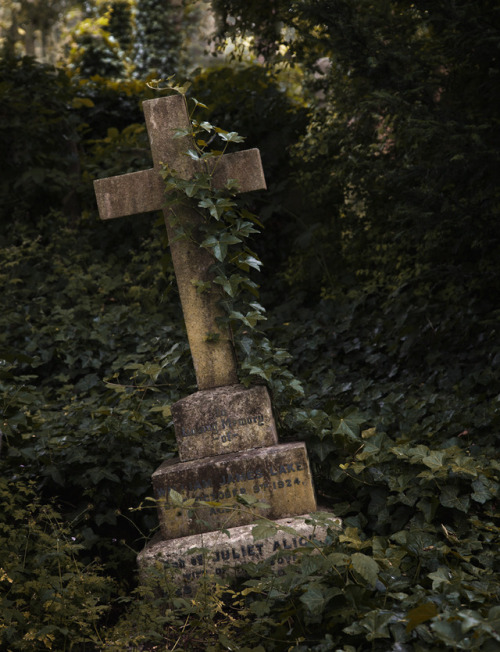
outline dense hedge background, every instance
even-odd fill
[[[220,0],[212,2],[221,43],[245,44],[240,61],[201,57],[198,70],[186,70],[187,51],[192,57],[196,12],[176,14],[177,32],[164,42],[156,40],[153,16],[159,3],[143,3],[140,29],[131,21],[133,2],[89,3],[57,68],[7,50],[0,61],[0,277],[3,290],[0,318],[0,641],[7,650],[113,649],[418,651],[423,650],[497,650],[500,639],[498,544],[500,352],[499,327],[499,76],[500,12],[495,2],[380,2],[337,0],[243,4]],[[250,578],[231,589],[203,589],[191,601],[175,595],[175,584],[161,568],[149,584],[137,586],[134,558],[157,526],[150,484],[151,472],[176,450],[168,406],[196,389],[162,220],[152,214],[102,224],[97,217],[91,180],[142,168],[151,164],[140,102],[156,95],[146,84],[147,76],[167,76],[173,69],[193,82],[188,95],[207,105],[203,117],[246,136],[245,146],[260,147],[270,190],[247,199],[266,227],[253,243],[265,266],[255,275],[267,313],[254,379],[271,387],[282,438],[307,441],[319,502],[343,518],[343,532],[332,533],[318,555],[309,550],[278,579],[264,567],[250,570]],[[134,48],[149,33],[151,57]]]

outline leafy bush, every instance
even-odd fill
[[[5,290],[0,347],[4,361],[0,371],[4,439],[1,465],[10,478],[23,468],[28,477],[37,479],[43,496],[62,501],[65,515],[70,516],[89,549],[94,546],[94,554],[106,554],[109,563],[127,574],[129,570],[118,560],[129,555],[119,541],[140,536],[155,525],[156,520],[142,513],[134,531],[129,520],[118,515],[121,509],[125,515],[136,499],[150,491],[150,474],[161,460],[170,455],[174,444],[169,419],[162,419],[164,407],[180,397],[183,384],[192,385],[194,376],[182,332],[180,306],[172,300],[172,271],[160,248],[161,236],[143,240],[139,233],[127,229],[128,246],[112,248],[113,228],[109,234],[97,223],[80,224],[78,231],[68,228],[61,216],[53,214],[47,218],[45,230],[40,222],[41,236],[25,230],[21,245],[5,248],[0,267]],[[156,305],[166,309],[154,319],[142,320],[142,315]]]
[[[63,650],[78,644],[97,641],[97,626],[102,617],[109,609],[106,602],[114,588],[111,580],[101,575],[99,567],[95,564],[84,565],[78,559],[81,548],[56,510],[50,505],[41,502],[34,482],[27,482],[19,475],[13,482],[0,478],[0,499],[2,506],[0,513],[0,642],[5,650]]]
[[[188,598],[175,594],[175,578],[160,564],[149,568],[148,577],[130,598],[126,615],[108,633],[111,649],[119,649],[125,640],[137,644],[151,643],[193,651],[236,649],[243,651],[292,650],[300,652],[341,649],[347,652],[369,649],[440,650],[455,649],[492,651],[498,648],[500,608],[494,603],[498,598],[498,585],[491,570],[492,553],[479,560],[487,567],[481,571],[472,552],[487,540],[486,529],[474,540],[459,542],[458,537],[444,528],[447,541],[435,541],[428,530],[415,528],[399,531],[388,537],[376,536],[367,539],[357,527],[346,527],[340,531],[331,529],[325,542],[313,541],[305,548],[293,550],[294,564],[283,563],[287,551],[280,550],[272,559],[257,565],[248,563],[245,568],[250,577],[230,586],[225,582],[200,581],[194,594]],[[269,525],[259,525],[253,530],[264,529],[271,535]]]
[[[51,209],[62,209],[71,223],[78,223],[82,211],[94,211],[95,203],[90,181],[104,169],[110,174],[114,174],[113,159],[120,155],[123,167],[115,173],[149,165],[151,157],[143,124],[141,101],[152,97],[152,92],[143,81],[116,82],[96,76],[87,81],[75,76],[70,77],[65,71],[40,64],[29,58],[0,60],[0,149],[4,171],[0,185],[1,209],[0,215],[1,233],[15,239],[17,225],[25,223],[35,226],[42,215],[47,215]],[[104,160],[98,156],[104,148],[108,157]]]
[[[193,78],[189,94],[207,106],[206,119],[213,123],[237,132],[245,137],[245,148],[256,147],[260,150],[266,177],[267,191],[248,196],[247,203],[266,227],[267,238],[259,240],[259,252],[264,263],[263,278],[271,278],[273,283],[282,266],[286,263],[290,239],[294,236],[297,224],[301,223],[300,212],[297,208],[305,198],[291,178],[291,147],[305,131],[307,111],[304,99],[288,92],[289,84],[282,80],[281,74],[256,64],[234,64],[220,65],[202,71]],[[234,102],[235,95],[246,99],[244,103]]]
[[[76,131],[77,123],[68,108],[73,97],[68,78],[63,71],[35,63],[32,59],[25,58],[21,60],[0,59],[0,149],[3,160],[0,187],[1,205],[0,220],[2,232],[11,230],[15,234],[15,226],[23,220],[35,224],[39,218],[40,207],[44,213],[56,205],[60,206],[74,183],[79,185],[79,174]]]
[[[164,250],[164,231],[149,218],[132,218],[102,225],[95,218],[90,182],[93,177],[134,170],[149,164],[139,100],[151,93],[143,84],[75,80],[72,92],[63,76],[25,61],[2,66],[1,106],[7,117],[1,135],[14,167],[6,173],[0,195],[6,198],[0,262],[3,302],[0,317],[1,469],[0,498],[2,641],[11,649],[61,648],[139,649],[158,644],[183,649],[405,651],[460,649],[493,652],[499,645],[498,401],[500,352],[496,295],[498,268],[493,146],[488,145],[482,124],[491,126],[491,144],[497,136],[492,107],[478,92],[467,94],[463,112],[469,123],[459,122],[461,83],[484,80],[493,34],[467,52],[463,62],[456,56],[471,3],[454,3],[449,32],[438,7],[423,24],[424,6],[386,13],[387,2],[374,13],[352,11],[353,2],[300,3],[308,29],[329,3],[337,10],[325,13],[325,31],[304,30],[304,61],[335,49],[337,66],[313,82],[321,91],[306,133],[295,149],[300,196],[310,189],[297,228],[286,221],[279,166],[271,209],[278,222],[267,219],[271,255],[283,230],[290,229],[276,257],[262,295],[268,318],[255,365],[246,374],[271,381],[276,368],[289,364],[273,397],[282,437],[307,441],[320,502],[343,518],[344,529],[300,554],[300,561],[276,577],[268,566],[248,567],[249,577],[230,587],[201,585],[199,594],[188,600],[176,594],[175,580],[161,567],[149,582],[130,592],[136,552],[156,525],[155,512],[135,508],[150,492],[150,472],[175,450],[169,405],[195,389],[171,264]],[[263,115],[248,144],[267,144],[268,159],[285,164],[286,147],[302,133],[304,112],[288,102],[262,69],[224,70],[200,74],[193,94],[224,115],[226,98],[220,87],[249,89],[251,111],[240,118],[250,124]],[[48,207],[59,205],[72,182],[64,172],[71,158],[60,141],[67,132],[80,146],[83,181],[77,192],[86,211],[75,220]],[[389,44],[401,46],[409,33],[414,55],[406,82],[396,80],[401,61],[390,56]],[[34,120],[23,79],[43,106],[45,121]],[[446,53],[455,73],[447,76],[434,67],[437,52]],[[380,59],[369,61],[363,34],[378,42]],[[242,280],[219,274],[219,283],[234,294]],[[306,389],[303,398],[293,402],[294,373]],[[96,557],[117,583],[104,579],[92,561]],[[249,131],[234,121],[215,117],[226,127]],[[115,607],[109,621],[102,620],[108,601]],[[47,184],[33,172],[41,160]],[[277,34],[274,14],[265,37]],[[380,115],[393,116],[383,131]],[[446,93],[436,102],[437,81]],[[284,135],[283,114],[292,119]],[[469,151],[476,171],[470,178]],[[285,243],[296,236],[294,252]],[[428,30],[414,32],[415,22]]]

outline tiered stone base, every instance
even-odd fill
[[[151,565],[155,571],[158,562],[169,569],[180,593],[190,594],[201,577],[228,577],[243,574],[247,564],[269,560],[272,569],[278,572],[296,560],[297,552],[312,540],[324,540],[328,528],[322,519],[318,527],[309,516],[318,511],[306,448],[303,442],[277,443],[277,434],[268,391],[263,386],[246,389],[239,384],[199,391],[171,406],[180,459],[166,461],[153,473],[152,480],[160,522],[160,538],[151,542],[138,556],[138,562],[143,578]],[[278,530],[256,525],[259,519],[276,524]],[[329,526],[341,527],[333,515]]]

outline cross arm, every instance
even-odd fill
[[[142,171],[95,180],[94,186],[100,218],[105,220],[134,214],[147,212],[161,209],[164,195],[164,186],[163,181],[155,168]]]
[[[157,169],[152,168],[147,170],[95,180],[94,185],[100,218],[104,220],[162,209],[164,204],[164,183]],[[215,168],[213,180],[215,188],[222,188],[229,179],[236,179],[239,192],[248,192],[267,188],[266,184],[259,150],[255,148],[225,155],[217,159],[207,159],[212,162],[212,169]]]
[[[215,188],[221,188],[226,184],[229,179],[235,179],[238,184],[238,192],[242,193],[266,189],[266,184],[259,150],[255,148],[224,155],[219,159],[212,159],[215,170],[213,178]]]

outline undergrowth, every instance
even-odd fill
[[[246,377],[271,384],[282,438],[306,440],[320,504],[344,519],[342,531],[331,531],[326,541],[301,550],[299,560],[276,575],[267,563],[247,567],[248,575],[231,586],[204,584],[192,598],[178,596],[175,581],[164,567],[153,568],[150,581],[136,585],[134,557],[157,526],[154,511],[135,509],[150,493],[150,475],[159,463],[176,452],[169,405],[196,389],[171,267],[157,223],[102,226],[91,213],[70,229],[64,215],[52,211],[32,226],[19,225],[13,239],[3,242],[0,272],[4,293],[0,322],[1,456],[0,639],[5,649],[214,650],[376,651],[473,650],[493,652],[500,646],[498,464],[499,348],[495,309],[483,310],[479,321],[465,310],[458,324],[471,326],[466,333],[453,330],[453,305],[424,331],[412,327],[416,307],[402,294],[388,297],[365,285],[350,293],[325,288],[321,303],[295,293],[275,297],[260,341],[249,336],[263,310],[255,305],[252,313],[230,308],[229,320],[242,324],[240,355],[256,353],[244,369]],[[231,216],[224,225],[226,240],[207,234],[221,264],[242,224]],[[219,270],[219,284],[232,299],[239,287],[255,287]],[[232,201],[210,204],[202,197],[207,209],[234,211]]]

